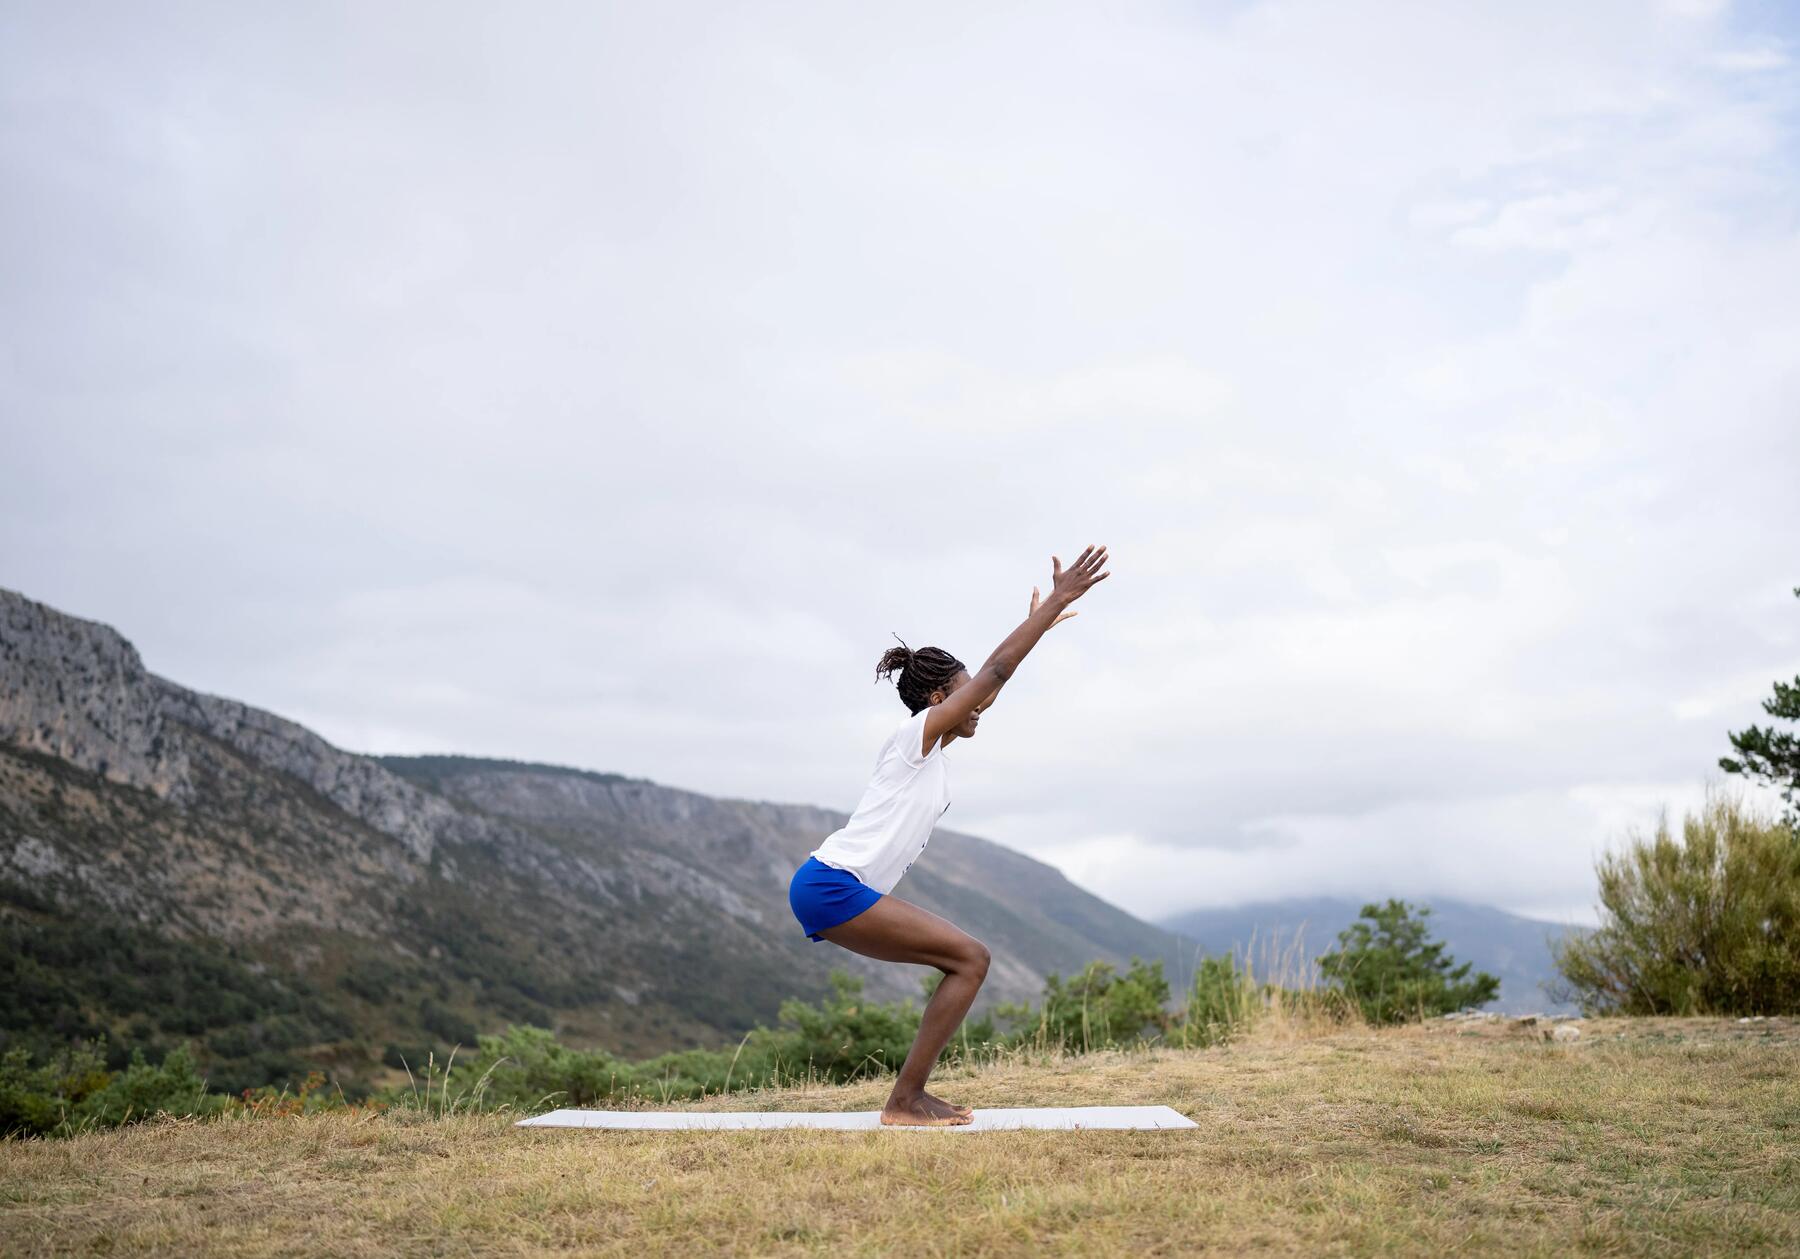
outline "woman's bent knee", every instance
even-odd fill
[[[946,975],[972,976],[978,981],[985,977],[991,961],[991,954],[986,946],[970,937],[964,937],[948,955],[934,964]]]

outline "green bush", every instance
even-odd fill
[[[995,1012],[1013,1028],[1005,1043],[1049,1045],[1076,1052],[1128,1046],[1166,1034],[1173,1022],[1165,1008],[1171,994],[1161,961],[1147,964],[1134,956],[1126,974],[1120,977],[1113,966],[1103,961],[1093,961],[1066,983],[1057,973],[1048,976],[1041,1005],[1002,1003]]]
[[[1452,959],[1444,955],[1444,943],[1429,941],[1425,918],[1432,911],[1420,906],[1416,919],[1404,901],[1389,899],[1384,905],[1364,904],[1357,921],[1338,935],[1338,948],[1318,958],[1319,972],[1360,1008],[1365,1019],[1374,1024],[1390,1024],[1437,1015],[1487,1003],[1499,994],[1499,979],[1482,971],[1469,979],[1470,962],[1454,968]]]
[[[17,1047],[0,1056],[0,1134],[11,1135],[52,1133],[67,1117],[73,1106],[105,1086],[111,1075],[105,1069],[103,1051],[94,1043],[68,1049],[51,1061],[33,1066],[30,1051]]]
[[[782,1003],[779,1020],[785,1030],[758,1046],[759,1055],[777,1050],[789,1071],[812,1070],[815,1074],[840,1082],[871,1074],[898,1071],[916,1035],[922,1012],[909,1001],[889,1006],[863,998],[863,981],[838,970],[831,973],[832,993],[814,1006],[794,999]]]
[[[548,1029],[514,1025],[501,1034],[479,1036],[476,1053],[465,1065],[452,1065],[452,1072],[473,1083],[483,1081],[482,1094],[487,1103],[535,1110],[548,1100],[558,1106],[585,1106],[617,1095],[621,1082],[629,1084],[632,1066],[603,1050],[578,1050],[562,1045]],[[425,1067],[414,1062],[410,1067],[419,1078],[425,1078]]]
[[[67,1049],[48,1061],[33,1067],[29,1051],[18,1047],[0,1057],[0,1135],[66,1134],[92,1127],[112,1127],[165,1113],[184,1116],[212,1114],[229,1103],[223,1095],[209,1093],[186,1048],[172,1049],[159,1065],[151,1066],[139,1051],[123,1072],[106,1071],[104,1045],[92,1042]]]
[[[148,1064],[141,1053],[135,1054],[131,1066],[113,1075],[103,1088],[89,1095],[75,1110],[73,1127],[79,1128],[87,1124],[99,1127],[111,1127],[163,1113],[180,1116],[203,1115],[218,1111],[226,1100],[222,1095],[209,1093],[189,1051],[184,1046],[171,1050],[156,1067]]]
[[[1578,1000],[1586,1012],[1633,1015],[1728,1015],[1785,1014],[1800,1011],[1800,842],[1785,822],[1730,795],[1713,794],[1697,816],[1684,817],[1680,841],[1671,832],[1666,816],[1649,839],[1634,836],[1626,850],[1602,856],[1597,864],[1603,924],[1590,935],[1566,937],[1555,949],[1555,962],[1567,986],[1558,996]]]
[[[1201,957],[1189,994],[1187,1006],[1180,1024],[1182,1044],[1203,1046],[1223,1043],[1248,1025],[1260,1004],[1257,992],[1244,972],[1240,971],[1232,954]]]

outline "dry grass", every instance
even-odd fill
[[[0,1252],[219,1255],[665,1254],[999,1255],[1590,1253],[1616,1255],[1800,1253],[1800,1030],[1792,1020],[1746,1025],[1711,1020],[1590,1022],[1575,1045],[1552,1044],[1510,1026],[1441,1025],[1310,1038],[1268,1037],[1213,1050],[1166,1050],[998,1064],[943,1079],[943,1094],[981,1106],[1168,1103],[1199,1121],[1199,1132],[618,1133],[512,1129],[506,1116],[343,1116],[155,1125],[61,1141],[0,1144]],[[697,1108],[873,1109],[884,1089],[877,1083],[709,1099]]]

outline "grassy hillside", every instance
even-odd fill
[[[403,1113],[155,1124],[61,1141],[0,1143],[0,1252],[15,1255],[182,1252],[186,1255],[544,1253],[1131,1255],[1156,1254],[1795,1254],[1800,1244],[1800,1029],[1792,1019],[1747,1023],[1701,1020],[1589,1021],[1574,1044],[1544,1042],[1536,1028],[1448,1023],[1197,1050],[1018,1059],[944,1078],[943,1095],[980,1106],[1169,1103],[1201,1124],[1191,1132],[616,1133],[513,1129],[508,1117]],[[707,1100],[696,1109],[874,1109],[885,1089],[881,1082]]]

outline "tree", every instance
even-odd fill
[[[1444,943],[1428,942],[1427,907],[1419,907],[1416,919],[1404,901],[1389,899],[1384,905],[1364,904],[1358,920],[1338,935],[1338,948],[1317,959],[1322,976],[1336,983],[1360,1008],[1365,1018],[1376,1024],[1396,1023],[1483,1004],[1498,996],[1499,979],[1482,971],[1466,980],[1471,962],[1453,968],[1453,959],[1443,955]]]
[[[1728,736],[1738,757],[1720,757],[1719,766],[1729,773],[1750,776],[1779,789],[1788,807],[1787,821],[1795,831],[1800,832],[1800,733],[1752,725],[1745,730]],[[1775,680],[1773,698],[1763,701],[1763,708],[1771,717],[1790,722],[1800,722],[1800,675],[1790,684]],[[1800,598],[1800,586],[1793,591]]]
[[[1577,999],[1588,1013],[1695,1015],[1779,1014],[1800,1011],[1800,847],[1785,824],[1770,813],[1755,811],[1737,798],[1715,792],[1698,815],[1685,817],[1678,842],[1664,817],[1651,839],[1635,838],[1622,853],[1603,855],[1597,864],[1604,923],[1592,934],[1567,937],[1554,947],[1554,960],[1568,987],[1557,996]]]

